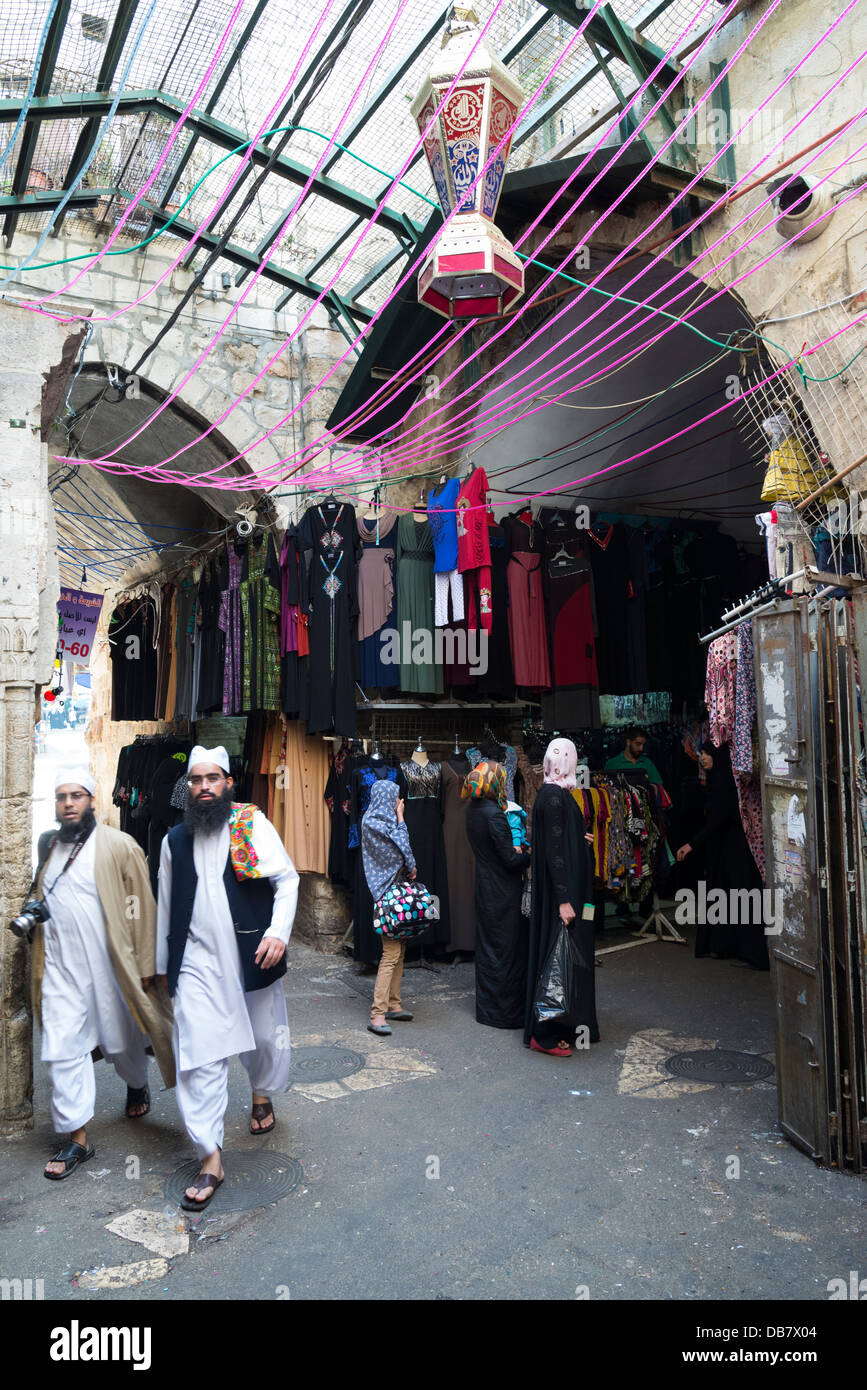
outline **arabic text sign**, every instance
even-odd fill
[[[88,665],[95,637],[103,600],[101,595],[61,587],[58,609],[59,622],[58,633],[58,646],[64,659]]]

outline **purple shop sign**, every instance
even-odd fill
[[[82,664],[89,665],[92,650],[103,601],[102,595],[62,587],[57,607],[59,620],[58,629],[58,645],[63,659]]]

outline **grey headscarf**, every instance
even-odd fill
[[[408,872],[416,867],[406,826],[398,822],[395,809],[400,793],[397,784],[389,780],[381,780],[373,784],[368,808],[362,819],[361,832],[361,844],[365,876],[374,902],[378,901],[394,882],[404,867]]]

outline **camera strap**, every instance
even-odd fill
[[[54,889],[59,881],[70,867],[89,837],[89,832],[76,841],[62,868],[55,878],[52,884],[47,888],[43,888],[43,897],[47,897]],[[58,841],[56,836],[49,849],[49,857]]]

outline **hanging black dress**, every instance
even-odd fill
[[[492,625],[487,644],[487,670],[477,678],[477,690],[487,696],[499,699],[514,699],[515,685],[510,652],[507,569],[509,556],[505,532],[501,526],[488,526],[491,562]]]
[[[281,671],[280,682],[280,706],[286,717],[308,720],[310,706],[308,637],[309,603],[307,576],[307,560],[302,547],[302,539],[299,529],[291,524],[286,531],[280,558],[281,611],[280,628]]]
[[[401,794],[405,801],[404,816],[417,869],[417,877],[440,901],[440,919],[430,923],[422,935],[413,938],[413,945],[446,944],[450,939],[449,887],[443,827],[444,795],[441,765],[431,760],[423,766],[411,760],[400,764],[399,783]]]
[[[534,804],[531,840],[533,849],[531,879],[532,902],[530,923],[526,1004],[524,1026],[524,1043],[529,1046],[532,1036],[547,1049],[562,1039],[571,1040],[573,1030],[556,1023],[541,1025],[534,1023],[533,1010],[538,978],[560,928],[559,905],[569,902],[577,915],[568,928],[581,962],[574,1020],[575,1027],[587,1026],[591,1043],[599,1040],[595,995],[594,929],[592,920],[582,920],[582,909],[585,902],[593,901],[582,815],[570,791],[548,782],[541,787]]]
[[[720,888],[727,895],[721,915],[727,917],[732,890],[762,890],[763,884],[748,844],[741,819],[736,788],[732,773],[728,745],[712,750],[714,765],[709,771],[704,826],[689,838],[693,850],[704,849],[707,895]],[[711,955],[723,958],[735,957],[760,970],[769,970],[769,956],[763,922],[744,922],[699,923],[696,938],[695,955],[699,958]],[[708,904],[708,914],[713,910],[713,904]],[[739,904],[738,916],[744,915]]]
[[[354,736],[356,732],[355,684],[360,674],[357,634],[358,605],[357,572],[360,545],[354,509],[350,505],[328,502],[308,508],[303,521],[303,545],[309,556],[308,569],[310,666],[310,706],[307,733],[331,732]]]
[[[467,835],[475,856],[476,953],[475,958],[476,997],[476,1019],[480,1023],[503,1030],[523,1027],[527,987],[527,929],[521,914],[522,872],[530,856],[515,850],[506,814],[493,801],[473,799],[467,809]]]
[[[348,840],[349,832],[349,797],[343,790],[345,765],[349,756],[348,747],[344,745],[334,753],[330,761],[329,775],[323,794],[331,816],[331,823],[327,869],[330,882],[351,888]]]
[[[224,666],[225,662],[225,634],[218,624],[221,601],[220,581],[216,563],[209,558],[205,563],[199,584],[197,619],[199,626],[199,641],[201,650],[197,704],[197,717],[222,712]]]

